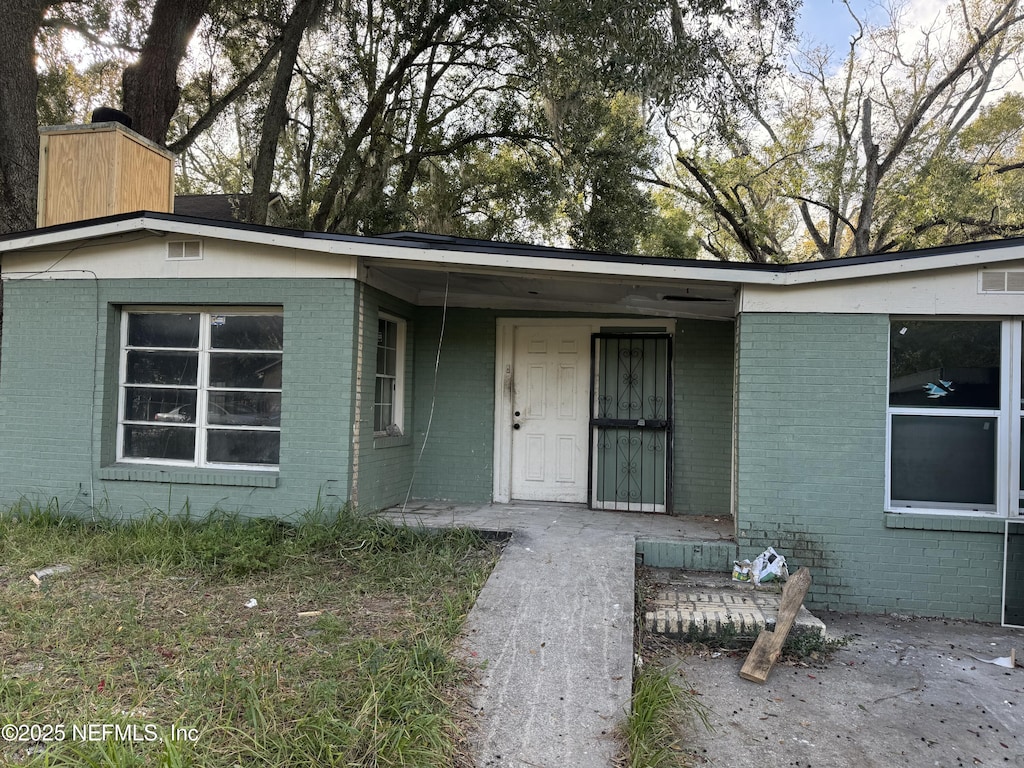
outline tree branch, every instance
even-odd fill
[[[979,29],[977,39],[957,61],[948,73],[935,84],[906,119],[885,156],[878,162],[878,177],[883,176],[907,145],[930,107],[946,89],[965,73],[986,45],[998,35],[1004,32],[1013,24],[1024,19],[1024,15],[1010,15],[1016,6],[1016,2],[1007,2],[982,33]],[[869,146],[870,141],[866,141],[864,146]]]
[[[177,154],[184,152],[195,142],[197,138],[213,124],[223,111],[247,91],[263,75],[280,51],[283,41],[279,35],[264,54],[256,66],[215,102],[209,106],[207,110],[180,138],[168,145],[168,149]]]
[[[141,48],[114,43],[104,40],[89,28],[79,23],[64,18],[52,17],[43,18],[41,28],[56,31],[64,30],[75,32],[94,45],[109,50],[137,54],[141,51]]]
[[[768,247],[761,246],[757,241],[757,237],[741,219],[722,202],[718,191],[712,181],[697,165],[684,155],[680,154],[677,158],[678,162],[682,164],[704,190],[712,207],[716,214],[726,221],[737,242],[753,263],[767,263],[769,259],[766,254],[765,249],[773,256],[777,255]]]
[[[991,219],[987,220],[968,217],[960,217],[956,218],[937,218],[916,225],[911,231],[912,239],[924,234],[930,230],[939,227],[961,226],[976,229],[975,234],[988,235],[995,237],[1003,237],[1018,236],[1024,232],[1024,222],[1015,224],[1011,223],[1000,224],[995,222]],[[893,250],[900,250],[901,242],[894,238],[877,247],[877,252],[885,252]]]

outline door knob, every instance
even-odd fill
[[[518,423],[514,423],[513,425],[513,429],[515,430],[519,430],[521,427],[522,426]]]

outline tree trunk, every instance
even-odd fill
[[[854,254],[859,256],[870,254],[870,238],[873,220],[875,200],[878,192],[880,178],[879,155],[879,147],[873,140],[871,117],[871,98],[865,98],[863,104],[862,129],[862,146],[864,153],[865,178],[862,188],[860,208],[854,234]]]
[[[253,184],[248,217],[251,223],[266,224],[272,182],[280,136],[287,120],[287,101],[299,48],[305,32],[319,10],[320,0],[299,0],[281,33],[281,53],[263,120],[259,145],[253,169]]]
[[[177,71],[191,37],[208,8],[212,0],[157,0],[141,53],[136,63],[125,68],[122,78],[122,109],[132,118],[135,131],[161,146],[165,144],[169,126],[180,100],[180,88],[177,82]]]
[[[38,82],[35,67],[35,39],[42,22],[44,11],[53,4],[52,0],[0,0],[0,13],[6,22],[4,55],[0,59],[0,234],[30,230],[35,227],[39,145],[36,104]],[[0,281],[0,340],[2,340],[3,314],[3,285]]]
[[[49,0],[0,0],[0,13],[5,20],[5,53],[0,59],[0,234],[31,229],[35,226],[39,144],[36,105],[38,82],[35,67],[35,38],[40,27],[45,9],[53,3]]]

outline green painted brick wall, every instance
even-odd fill
[[[885,430],[887,391],[888,316],[872,315],[764,314],[746,313],[739,318],[737,499],[738,539],[741,556],[752,557],[770,544],[785,555],[792,569],[808,565],[814,579],[807,603],[816,608],[877,613],[895,612],[999,621],[1001,597],[1002,539],[998,522],[965,518],[937,518],[884,514]]]
[[[735,542],[723,541],[688,542],[680,541],[662,541],[638,539],[636,543],[636,553],[642,560],[643,565],[656,568],[678,568],[686,570],[707,571],[731,571],[737,556]]]
[[[88,490],[91,473],[91,442],[93,407],[94,350],[105,334],[97,328],[96,285],[87,281],[7,282],[4,307],[5,316],[0,384],[0,491],[2,502],[16,501],[21,495],[46,499],[56,496],[69,503],[80,497],[79,487]]]
[[[64,508],[87,510],[92,502],[111,515],[132,516],[152,510],[204,512],[215,507],[250,515],[286,517],[317,503],[348,499],[352,456],[354,280],[181,280],[37,280],[8,282],[5,287],[5,326],[0,398],[0,504],[56,499]],[[110,470],[115,450],[119,311],[121,305],[279,305],[284,307],[285,361],[283,376],[281,465],[276,487],[263,487],[248,480],[253,474],[182,469],[162,474],[156,469]],[[119,478],[141,476],[172,482],[143,482]]]
[[[1024,524],[1010,524],[1008,533],[1006,565],[1006,582],[1007,588],[1005,622],[1017,626],[1024,626]]]
[[[497,317],[512,313],[454,308],[448,312],[435,391],[434,365],[441,326],[441,309],[416,307],[350,280],[181,280],[104,280],[18,281],[7,283],[0,396],[0,503],[56,498],[62,506],[86,511],[92,502],[119,516],[155,510],[202,512],[217,507],[254,515],[286,516],[321,501],[341,504],[353,496],[354,473],[359,472],[354,498],[361,506],[377,508],[404,500],[415,471],[412,497],[486,503],[492,495],[495,338]],[[275,482],[252,482],[253,473],[148,468],[114,469],[120,306],[169,305],[281,305],[286,318],[281,470]],[[676,513],[717,513],[728,511],[732,333],[731,324],[685,321],[676,346]],[[382,311],[407,320],[405,436],[381,438],[372,434],[373,370],[377,315]],[[360,340],[368,359],[357,382],[356,363]],[[434,398],[430,437],[419,459]]]
[[[480,503],[491,500],[493,485],[493,449],[494,373],[497,318],[512,316],[507,311],[449,310],[439,366],[436,401],[429,439],[416,473],[414,497]],[[730,508],[732,384],[734,324],[708,321],[680,321],[674,352],[674,366],[676,427],[674,474],[674,514],[729,514]],[[415,444],[419,450],[429,417],[441,316],[440,309],[422,308],[417,313],[415,349]]]
[[[732,455],[733,382],[735,326],[732,322],[681,320],[677,325],[677,335],[673,352],[675,393],[675,449],[673,514],[727,515],[731,512],[730,495]]]
[[[358,414],[357,445],[357,484],[353,498],[359,506],[368,509],[380,509],[403,502],[409,491],[414,459],[413,434],[414,426],[414,390],[419,376],[416,369],[415,342],[417,328],[412,305],[370,287],[360,284],[362,321],[362,345],[364,360],[360,385],[357,395],[361,404]],[[403,423],[403,436],[374,436],[374,417],[375,369],[378,320],[382,313],[405,321],[406,330]]]
[[[494,382],[497,313],[489,310],[449,309],[444,324],[444,335],[441,339],[442,311],[436,308],[420,308],[416,314],[414,413],[414,440],[418,461],[413,491],[414,498],[485,503],[493,498],[493,456]],[[439,359],[435,386],[435,363]]]

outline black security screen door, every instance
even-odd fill
[[[667,334],[602,334],[592,336],[592,405],[591,416],[592,450],[590,489],[590,503],[593,508],[645,512],[665,512],[669,509],[671,488],[669,466],[672,444],[672,423],[671,336]]]

